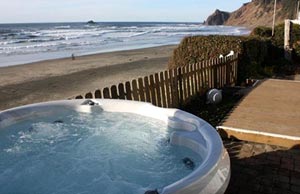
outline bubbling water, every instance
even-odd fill
[[[130,113],[115,113],[105,112],[94,114],[88,114],[72,112],[66,116],[58,114],[54,117],[23,121],[16,124],[0,130],[0,193],[38,193],[49,194],[68,193],[72,194],[76,193],[131,194],[142,194],[149,190],[160,189],[188,175],[193,170],[184,164],[183,159],[188,157],[196,167],[200,165],[201,161],[198,154],[186,148],[169,144],[169,135],[174,129],[168,128],[166,124],[160,121]]]

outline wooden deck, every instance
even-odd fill
[[[286,147],[300,147],[300,81],[281,80],[269,79],[262,82],[251,91],[238,105],[223,123],[222,125],[217,127],[217,128],[222,136],[233,137],[242,140],[278,145]]]

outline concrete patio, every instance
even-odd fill
[[[260,82],[253,90],[249,92],[228,116],[221,125],[217,127],[223,137],[228,137],[243,140],[287,147],[299,147],[300,143],[300,81],[268,79]]]

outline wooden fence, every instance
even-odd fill
[[[95,98],[118,99],[123,99],[148,102],[160,107],[171,108],[178,108],[191,97],[198,93],[202,93],[211,88],[219,88],[235,84],[237,79],[238,54],[225,58],[209,60],[194,64],[190,64],[182,67],[157,73],[130,81],[129,81],[101,89],[81,95],[75,97],[76,99],[80,99],[84,98],[88,99]]]

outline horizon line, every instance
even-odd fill
[[[88,21],[94,21],[96,23],[197,23],[202,24],[205,22],[187,21],[131,21],[133,20],[125,21],[103,21],[89,20],[87,21],[54,21],[48,22],[50,21],[44,22],[33,22],[3,22],[5,23],[0,22],[0,26],[2,24],[47,24],[64,23],[88,23]]]

